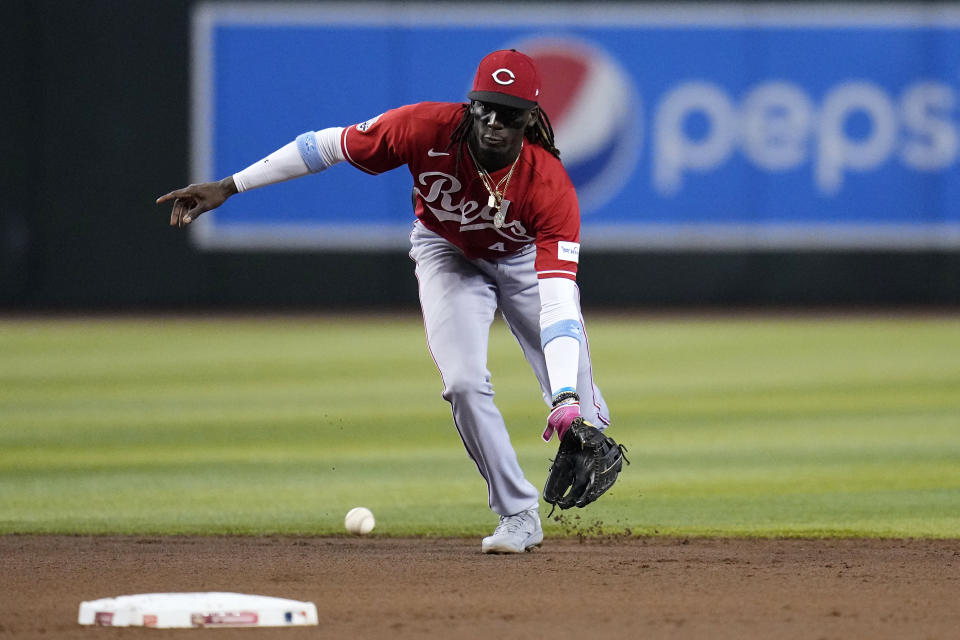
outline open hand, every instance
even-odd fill
[[[215,209],[224,203],[231,196],[237,192],[237,188],[231,176],[220,181],[195,184],[173,191],[157,199],[156,203],[160,204],[173,200],[173,206],[170,219],[170,226],[182,227],[189,224],[205,212]]]

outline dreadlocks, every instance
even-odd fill
[[[532,143],[538,144],[559,159],[560,152],[555,145],[553,128],[546,113],[542,108],[538,108],[536,121],[524,131],[524,137]],[[463,147],[472,131],[473,123],[473,117],[470,112],[469,104],[463,104],[463,117],[450,136],[450,142],[445,150],[449,151],[456,146],[457,167],[458,171]]]
[[[558,159],[560,158],[560,152],[555,145],[553,128],[546,113],[542,108],[538,108],[538,116],[535,124],[525,131],[525,135],[531,142],[539,144]]]

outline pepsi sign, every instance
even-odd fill
[[[550,119],[565,167],[576,187],[582,211],[586,214],[598,211],[623,189],[635,168],[641,149],[641,106],[636,85],[626,68],[602,49],[586,41],[570,37],[533,37],[509,44],[533,57],[541,71],[543,90],[539,103]]]
[[[551,120],[562,158],[581,199],[584,248],[928,248],[960,246],[960,9],[935,5],[589,5],[509,5],[409,4],[209,4],[199,5],[193,16],[193,180],[217,179],[244,168],[308,130],[363,122],[392,107],[425,100],[465,101],[478,61],[491,50],[514,47],[536,59],[544,82],[540,103]],[[405,246],[412,216],[407,203],[412,179],[404,168],[373,178],[343,164],[319,175],[246,193],[198,221],[193,236],[203,248],[332,248],[375,249]]]

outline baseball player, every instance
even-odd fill
[[[400,107],[355,125],[308,132],[244,170],[216,182],[191,185],[159,197],[158,203],[173,201],[170,224],[181,228],[240,192],[319,172],[343,161],[374,176],[406,164],[413,178],[414,221],[410,240],[429,349],[441,374],[444,399],[450,403],[455,425],[467,451],[487,483],[489,507],[501,518],[493,534],[482,540],[483,553],[518,553],[540,544],[544,539],[538,509],[539,491],[524,477],[502,416],[496,406],[487,361],[489,328],[499,308],[538,380],[550,410],[542,439],[561,438],[581,418],[603,430],[609,422],[606,404],[594,382],[576,281],[579,252],[580,217],[575,190],[561,162],[547,115],[539,107],[540,77],[533,59],[514,49],[487,54],[478,67],[468,103],[420,103]]]

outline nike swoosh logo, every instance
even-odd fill
[[[438,152],[431,148],[431,149],[428,150],[427,155],[430,157],[447,156],[451,155],[447,152]]]

